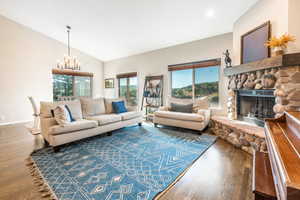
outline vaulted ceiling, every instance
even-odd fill
[[[68,25],[72,26],[71,41],[72,46],[101,60],[105,61],[149,51],[209,37],[224,33],[231,32],[233,27],[233,23],[254,4],[259,0],[145,0],[28,0],[24,1],[16,0],[0,0],[0,14],[19,23],[29,27],[50,37],[65,43],[67,42],[67,38],[65,26]]]

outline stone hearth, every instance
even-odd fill
[[[232,144],[236,147],[241,149],[251,154],[255,151],[266,152],[267,150],[265,139],[264,128],[260,127],[240,121],[236,120],[231,120],[226,117],[213,116],[211,122],[211,129],[214,134],[218,136]]]

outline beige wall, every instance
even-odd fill
[[[292,53],[295,52],[300,52],[300,12],[300,0],[289,0],[288,11],[288,33],[295,36],[296,38],[296,42],[294,43],[290,43],[288,48],[288,52]]]
[[[0,16],[0,93],[0,124],[21,121],[32,120],[32,108],[26,96],[32,96],[37,100],[52,100],[52,78],[51,69],[55,67],[57,59],[62,59],[63,55],[66,54],[67,50],[66,46],[59,42],[43,35],[28,28]],[[73,49],[72,54],[77,56],[81,63],[82,67],[82,71],[86,71],[94,73],[94,82],[93,94],[96,96],[103,96],[103,64],[101,61]]]
[[[144,77],[150,75],[164,75],[165,78],[164,83],[164,90],[165,98],[169,95],[170,87],[170,82],[169,84],[170,77],[167,68],[168,65],[173,64],[183,63],[223,57],[222,53],[227,49],[232,50],[232,33],[222,35],[175,46],[141,54],[111,61],[104,63],[104,74],[105,78],[115,78],[116,74],[130,72],[138,72],[139,96],[140,97],[139,101],[141,104],[141,99],[144,82]],[[222,74],[222,68],[220,71],[220,108],[213,111],[216,113],[221,114],[225,114],[226,91],[225,87],[227,82]],[[117,92],[117,87],[114,89],[104,89],[104,93],[106,97],[114,97],[118,95]]]
[[[233,52],[234,50],[233,58],[236,65],[240,64],[240,39],[243,34],[264,23],[269,20],[271,21],[272,31],[272,35],[277,36],[288,32],[288,6],[289,0],[260,0],[251,8],[235,22],[233,32]],[[293,0],[298,1],[300,0]]]

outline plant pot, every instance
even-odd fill
[[[279,56],[284,54],[284,49],[281,47],[275,47],[273,51],[274,51],[274,56]]]

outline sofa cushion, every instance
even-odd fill
[[[203,122],[205,118],[205,117],[199,114],[191,113],[172,112],[170,111],[156,111],[155,114],[155,116],[163,118],[175,119],[187,121],[192,121]]]
[[[97,121],[99,125],[99,126],[108,124],[121,121],[121,116],[117,114],[101,114],[103,115],[91,116],[86,118],[86,119],[91,120]]]
[[[82,109],[83,115],[86,119],[87,116],[93,116],[97,115],[104,114],[106,113],[105,108],[104,99],[102,98],[98,98],[94,99],[90,98],[81,98],[80,100],[82,105]]]
[[[114,113],[113,106],[112,107],[112,102],[124,101],[125,102],[125,106],[126,108],[126,103],[125,99],[121,98],[105,98],[105,105],[106,113],[109,114]]]
[[[49,128],[49,134],[55,135],[64,134],[71,132],[87,129],[93,128],[97,127],[97,123],[96,121],[88,120],[80,120],[66,124],[62,126],[63,125],[56,125]]]
[[[62,105],[67,105],[69,108],[71,112],[72,116],[75,120],[81,120],[82,118],[81,104],[79,100],[74,100],[72,101],[65,101],[47,102],[41,101],[40,104],[40,116],[45,118],[49,118],[53,117],[51,111],[52,110],[54,110],[57,106]]]
[[[81,104],[80,100],[76,99],[78,100],[70,101],[65,101],[65,105],[67,105],[71,113],[73,118],[76,120],[82,120],[83,118]]]
[[[117,114],[121,116],[123,121],[126,120],[132,119],[140,117],[142,117],[142,112],[130,111],[132,112],[127,112],[119,114]]]

